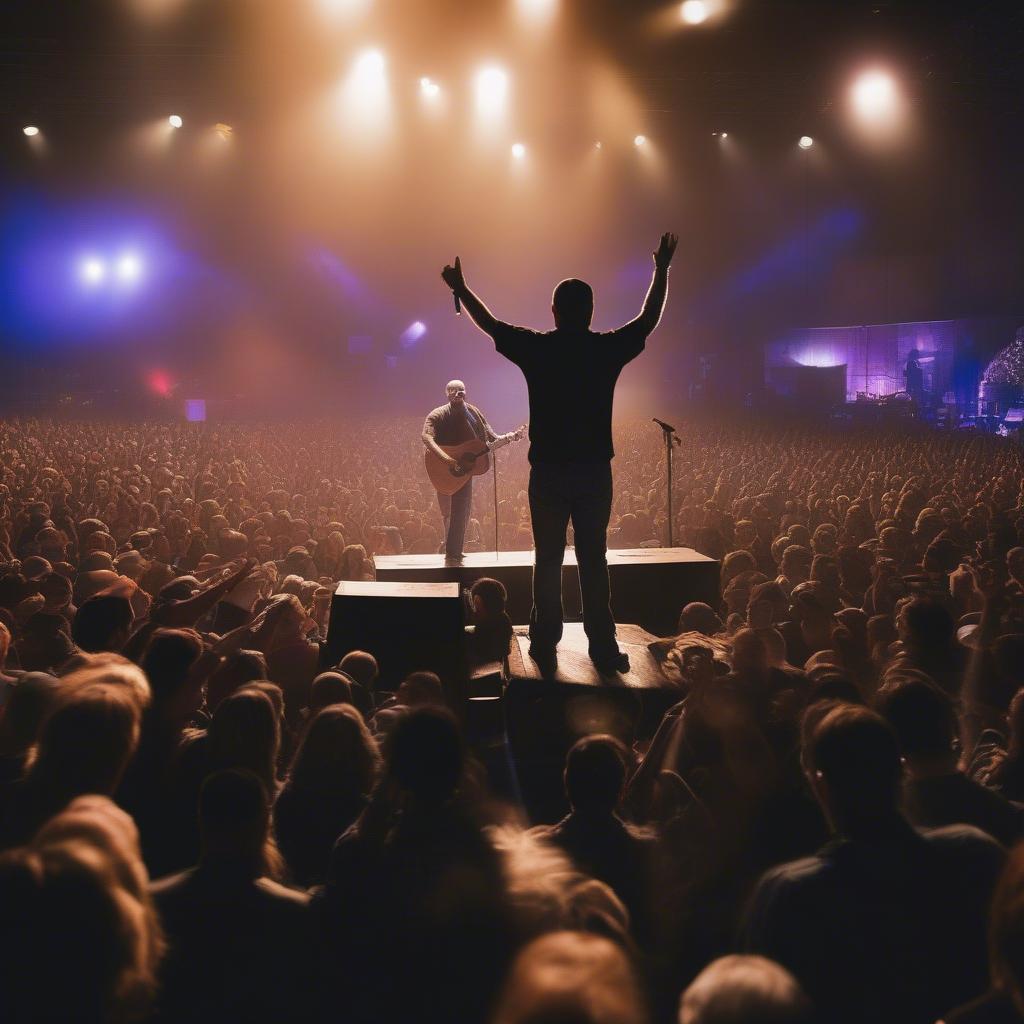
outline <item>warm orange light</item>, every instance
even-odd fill
[[[690,25],[697,25],[703,23],[707,18],[709,13],[706,4],[703,0],[685,0],[681,7],[681,14],[683,21]]]

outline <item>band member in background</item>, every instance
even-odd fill
[[[442,270],[442,278],[479,328],[493,338],[497,351],[520,367],[527,381],[530,407],[530,474],[529,495],[536,553],[530,631],[532,656],[542,668],[552,665],[562,632],[561,573],[568,522],[572,518],[585,624],[591,660],[604,673],[629,671],[628,656],[618,648],[611,609],[606,554],[606,535],[612,500],[611,460],[614,455],[611,432],[614,386],[623,367],[644,350],[646,338],[657,327],[666,301],[669,268],[677,243],[676,235],[664,234],[654,255],[654,274],[640,315],[616,331],[601,334],[590,330],[594,307],[593,291],[587,283],[572,278],[559,283],[551,300],[556,330],[543,333],[500,322],[466,284],[459,259]]]
[[[441,445],[457,445],[475,438],[485,443],[498,439],[481,410],[466,401],[466,386],[462,380],[452,380],[446,385],[447,403],[431,411],[425,419],[422,437],[424,445],[449,465],[457,465],[457,461],[442,450]],[[437,494],[438,501],[444,524],[445,538],[444,551],[447,561],[456,562],[462,559],[466,529],[470,516],[472,497],[472,477],[453,495]]]

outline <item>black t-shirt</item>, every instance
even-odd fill
[[[615,384],[623,367],[643,351],[648,331],[634,320],[618,330],[606,333],[557,329],[549,332],[541,332],[499,323],[492,334],[498,352],[520,367],[527,381],[529,396],[531,445],[528,459],[532,463],[608,461],[614,456],[611,432],[612,408]]]

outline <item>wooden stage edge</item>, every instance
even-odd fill
[[[617,621],[637,623],[652,633],[665,636],[675,633],[679,612],[686,603],[699,600],[716,606],[719,599],[720,564],[689,547],[612,549],[607,552],[613,615]],[[375,557],[377,580],[383,583],[448,582],[467,587],[481,577],[495,577],[505,585],[508,596],[507,609],[514,623],[528,621],[532,603],[533,550],[498,552],[488,551],[467,553],[461,563],[448,566],[440,554],[410,554]],[[579,621],[582,613],[575,550],[567,547],[563,567],[563,607],[566,621]]]
[[[463,574],[496,567],[532,567],[534,563],[534,551],[491,551],[466,552],[461,563],[447,566],[443,554],[410,554],[373,556],[378,573],[390,574],[403,571],[420,572],[426,570],[444,572],[455,582]],[[662,564],[716,564],[714,560],[689,547],[657,548],[608,549],[607,560],[610,568],[622,565]],[[563,565],[575,567],[577,563],[574,547],[567,547]]]

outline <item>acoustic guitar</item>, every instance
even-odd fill
[[[489,453],[523,437],[528,426],[524,423],[514,432],[489,443],[475,439],[456,445],[440,445],[441,450],[458,461],[456,466],[449,465],[430,449],[425,449],[424,462],[428,477],[437,492],[446,495],[453,495],[463,487],[471,477],[485,474],[490,467]]]

